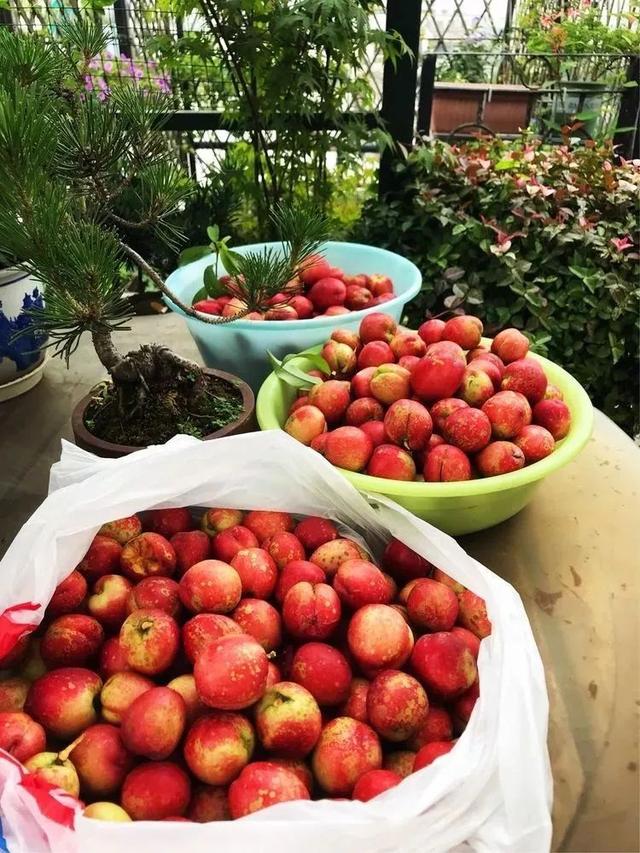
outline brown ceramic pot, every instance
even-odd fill
[[[91,391],[74,408],[71,420],[74,437],[76,445],[98,456],[106,458],[119,458],[141,449],[141,447],[117,444],[106,441],[91,434],[85,425],[85,416],[86,410],[92,399]],[[231,384],[238,388],[242,396],[243,408],[241,415],[238,419],[215,432],[205,436],[204,440],[211,440],[231,435],[253,431],[256,427],[255,414],[255,401],[253,391],[243,380],[231,374],[222,371],[209,368],[202,368],[207,375],[218,378]]]

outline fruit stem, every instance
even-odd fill
[[[84,731],[69,745],[62,751],[58,753],[57,761],[61,763],[67,760],[70,754],[77,745],[83,740],[84,736]]]

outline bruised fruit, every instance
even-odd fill
[[[487,615],[485,600],[470,590],[466,589],[459,596],[459,623],[481,639],[485,638],[491,634],[491,623]]]
[[[127,542],[136,537],[142,532],[142,526],[140,518],[136,515],[123,518],[108,522],[103,524],[98,532],[98,535],[113,539],[121,545],[125,545]]]
[[[348,539],[336,538],[319,546],[309,557],[310,561],[318,566],[325,572],[328,577],[332,577],[337,571],[341,564],[347,560],[354,559],[358,559],[362,557],[361,552],[354,542]]]
[[[120,566],[125,575],[135,581],[148,576],[154,575],[171,576],[176,569],[176,554],[169,541],[158,533],[146,532],[130,541],[123,547],[120,562]]]

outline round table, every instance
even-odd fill
[[[463,546],[481,562],[513,583],[522,596],[545,664],[551,703],[549,742],[555,786],[554,815],[554,849],[572,851],[640,851],[638,832],[638,714],[640,710],[638,621],[640,532],[640,452],[630,439],[601,414],[596,413],[593,437],[578,459],[543,482],[530,505],[515,517],[490,530],[462,538]],[[68,370],[59,359],[50,360],[41,384],[22,397],[0,404],[0,433],[3,437],[0,461],[0,554],[46,494],[50,465],[59,458],[61,437],[71,440],[69,417],[73,406],[104,373],[85,337]],[[199,357],[182,319],[174,314],[133,318],[130,332],[119,334],[117,343],[123,352],[156,338],[188,357]]]

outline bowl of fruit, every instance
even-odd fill
[[[295,295],[277,294],[269,311],[221,325],[212,325],[187,315],[167,299],[168,306],[183,315],[206,365],[232,370],[256,389],[270,372],[267,351],[279,358],[289,353],[305,350],[329,338],[333,330],[340,327],[356,331],[364,315],[380,310],[381,304],[389,315],[400,321],[404,305],[416,295],[421,285],[421,273],[413,263],[399,255],[380,248],[347,242],[328,242],[322,245],[322,254],[306,265],[300,275],[299,289]],[[212,254],[174,270],[167,280],[168,287],[183,301],[190,304],[202,286],[204,270],[212,264]],[[216,299],[196,301],[192,306],[201,311],[231,318],[238,307],[231,294]],[[258,253],[269,248],[285,251],[283,243],[262,243],[233,248],[239,254]],[[219,261],[218,273],[225,272]]]
[[[262,430],[281,428],[334,463],[362,493],[385,495],[452,536],[486,529],[516,514],[529,502],[538,483],[574,458],[589,440],[594,419],[590,399],[580,384],[560,366],[529,351],[529,339],[516,329],[504,329],[492,340],[483,337],[480,319],[460,314],[445,322],[439,319],[427,320],[417,332],[399,329],[393,316],[374,311],[361,321],[358,332],[342,327],[312,353],[288,360],[268,377],[258,393],[256,412]]]

